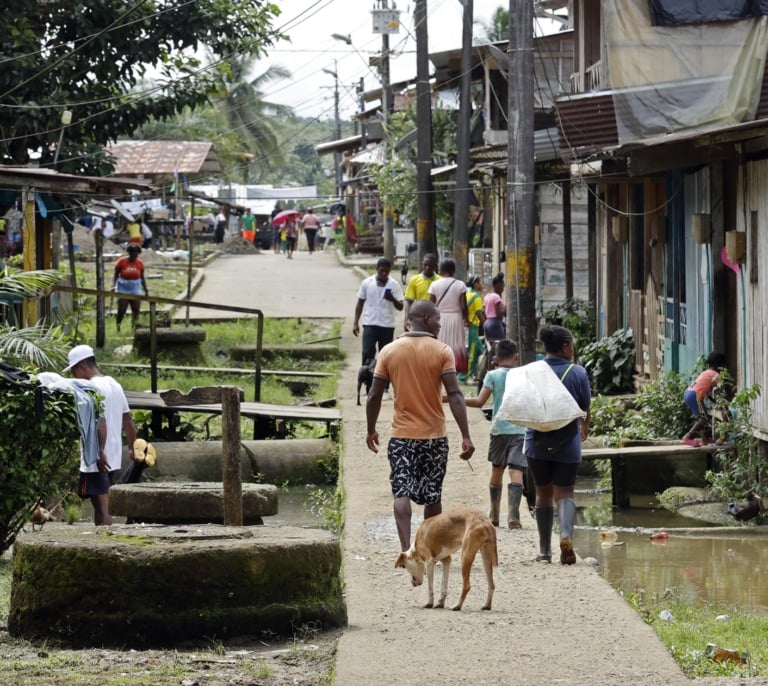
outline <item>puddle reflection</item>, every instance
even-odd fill
[[[580,509],[573,542],[580,557],[593,557],[598,560],[600,573],[618,590],[631,591],[642,589],[649,594],[659,594],[674,587],[682,598],[697,605],[711,604],[721,608],[731,605],[768,616],[768,584],[761,583],[762,571],[768,567],[768,535],[751,531],[746,534],[737,526],[725,534],[713,531],[708,535],[707,526],[698,521],[675,515],[659,507],[653,497],[644,502],[634,503],[631,509],[614,512],[595,495],[577,494],[579,506],[589,505],[588,510]],[[602,547],[600,532],[612,528],[617,529],[620,546]],[[650,534],[659,529],[665,529],[669,535],[665,540],[651,540]],[[674,530],[688,527],[699,528],[694,537]]]

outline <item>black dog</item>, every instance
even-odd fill
[[[373,377],[376,364],[376,358],[370,358],[365,361],[358,371],[357,382],[357,405],[361,405],[360,398],[360,391],[362,386],[365,385],[366,389],[366,396],[370,391],[373,380]]]

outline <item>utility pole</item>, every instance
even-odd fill
[[[459,120],[457,140],[457,164],[454,200],[453,257],[456,263],[456,276],[462,280],[466,280],[468,260],[468,226],[470,182],[469,177],[470,151],[470,127],[472,111],[471,101],[473,0],[461,0],[463,8],[462,43],[460,86]]]
[[[391,100],[390,78],[389,33],[382,33],[382,53],[381,66],[382,88],[382,105],[384,132],[385,160],[387,153],[386,138],[388,134],[388,126],[392,107]],[[384,256],[391,261],[394,261],[394,208],[391,202],[386,202],[383,208],[383,248]],[[383,9],[388,9],[387,0],[382,0]]]
[[[337,61],[334,59],[334,70],[322,69],[323,72],[333,76],[334,80],[334,137],[337,142],[341,137],[341,128],[339,108],[339,93],[338,78]],[[337,195],[341,200],[342,186],[341,160],[339,151],[334,149],[334,164]]]
[[[359,98],[360,116],[356,117],[355,122],[355,135],[359,134],[362,136],[361,147],[365,147],[365,128],[363,125],[362,117],[365,110],[364,77],[360,77],[359,82],[355,86],[355,91]]]
[[[536,325],[535,296],[536,274],[534,225],[535,219],[534,107],[533,94],[533,0],[509,0],[509,41],[507,51],[509,63],[508,78],[508,171],[507,186],[508,208],[508,228],[506,246],[507,324],[508,335],[518,342],[523,364],[532,361],[535,355]]]
[[[426,253],[434,253],[436,248],[436,240],[434,224],[433,202],[431,172],[432,160],[431,92],[429,77],[427,14],[427,0],[415,0],[414,16],[417,62],[416,104],[417,110],[417,239],[419,264]]]
[[[374,33],[382,33],[382,52],[378,62],[381,79],[381,102],[384,133],[383,143],[385,160],[387,158],[387,144],[388,126],[392,105],[390,77],[389,33],[399,33],[399,13],[394,6],[390,9],[388,0],[375,0],[374,7],[372,11]],[[385,198],[383,209],[383,246],[384,256],[394,261],[394,209],[391,199]]]

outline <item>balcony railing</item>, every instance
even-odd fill
[[[583,72],[578,72],[571,74],[571,79],[572,91],[574,94],[602,90],[604,79],[602,65],[602,61],[598,61],[591,65]]]

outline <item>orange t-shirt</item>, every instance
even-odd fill
[[[403,335],[382,349],[374,372],[375,376],[388,380],[392,383],[395,393],[394,409],[391,430],[391,437],[425,440],[446,437],[445,418],[442,401],[443,375],[448,372],[455,372],[455,362],[453,353],[450,347],[429,335],[414,332]]]
[[[691,387],[696,393],[696,399],[700,401],[709,396],[713,389],[717,384],[719,380],[719,372],[713,369],[707,369],[700,373],[700,374],[691,386]]]

